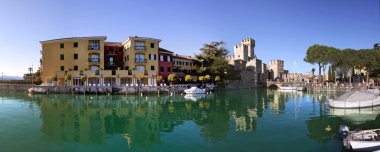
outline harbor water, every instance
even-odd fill
[[[371,108],[356,110],[333,109],[328,107],[327,98],[339,96],[345,92],[282,92],[263,89],[252,89],[213,93],[204,95],[159,95],[144,95],[140,96],[128,95],[76,95],[66,94],[32,95],[22,92],[0,92],[0,152],[21,151],[92,151],[96,152],[111,151],[115,152],[136,151],[227,151],[277,151],[307,152],[330,151],[344,151],[341,142],[334,136],[340,124],[349,125],[351,130],[360,129],[380,128],[380,108]],[[331,131],[326,130],[327,125],[331,127]]]

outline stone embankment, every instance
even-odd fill
[[[179,94],[184,92],[184,90],[188,89],[188,85],[161,86],[39,86],[28,84],[30,85],[20,84],[0,84],[0,90],[15,91],[28,91],[29,88],[33,88],[41,90],[45,93],[55,93],[78,94],[142,94],[167,94],[171,93],[175,94]]]

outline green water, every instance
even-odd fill
[[[131,96],[119,95],[115,96],[77,95],[30,95],[20,92],[0,92],[0,152],[17,151],[122,151],[251,151],[300,151],[304,152],[313,151],[342,151],[341,143],[333,137],[340,124],[346,124],[353,128],[380,128],[380,118],[378,109],[366,109],[359,111],[341,111],[327,108],[323,99],[325,96],[330,97],[339,95],[339,93],[274,92],[269,90],[260,89],[225,92],[207,95],[195,101],[187,99],[180,95],[174,96]],[[333,128],[331,132],[324,131],[328,124]]]

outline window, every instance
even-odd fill
[[[162,65],[160,68],[160,72],[164,72],[164,67]]]
[[[60,69],[62,71],[64,71],[64,66],[61,66]]]
[[[78,59],[78,54],[76,52],[74,55],[74,59]]]
[[[93,71],[98,71],[99,70],[99,66],[92,66],[89,68]]]
[[[171,72],[171,67],[167,67],[167,72]]]
[[[74,67],[74,71],[77,71],[78,70],[78,66],[76,64]]]
[[[149,54],[149,60],[154,60],[154,54]]]
[[[128,54],[126,60],[129,60],[129,56]]]
[[[125,70],[129,70],[129,66],[127,66],[126,65]]]
[[[64,43],[60,43],[60,48],[64,48]]]
[[[144,71],[145,70],[145,66],[135,66],[136,71],[137,70]]]
[[[143,41],[136,41],[135,44],[135,50],[145,50],[145,42]]]
[[[151,66],[151,71],[154,71],[155,69],[155,67],[153,66]]]
[[[168,56],[164,56],[163,59],[163,61],[168,61],[168,57],[167,59]]]
[[[167,56],[167,61],[170,62],[171,62],[171,57],[169,56]]]
[[[189,62],[186,62],[186,66],[190,65],[189,64]]]
[[[78,46],[78,42],[74,42],[73,45],[74,48],[77,48]]]
[[[135,54],[135,63],[146,63],[145,54]]]
[[[160,55],[160,61],[163,61],[163,55]]]
[[[100,40],[89,40],[88,50],[100,50]]]
[[[64,55],[62,53],[60,56],[60,60],[64,60]]]
[[[156,54],[154,54],[154,60],[156,60]]]
[[[154,48],[154,43],[150,43],[150,47],[153,48]]]

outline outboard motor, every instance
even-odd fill
[[[348,126],[344,125],[340,125],[339,128],[338,136],[340,140],[342,140],[346,138],[348,136],[349,130]]]

